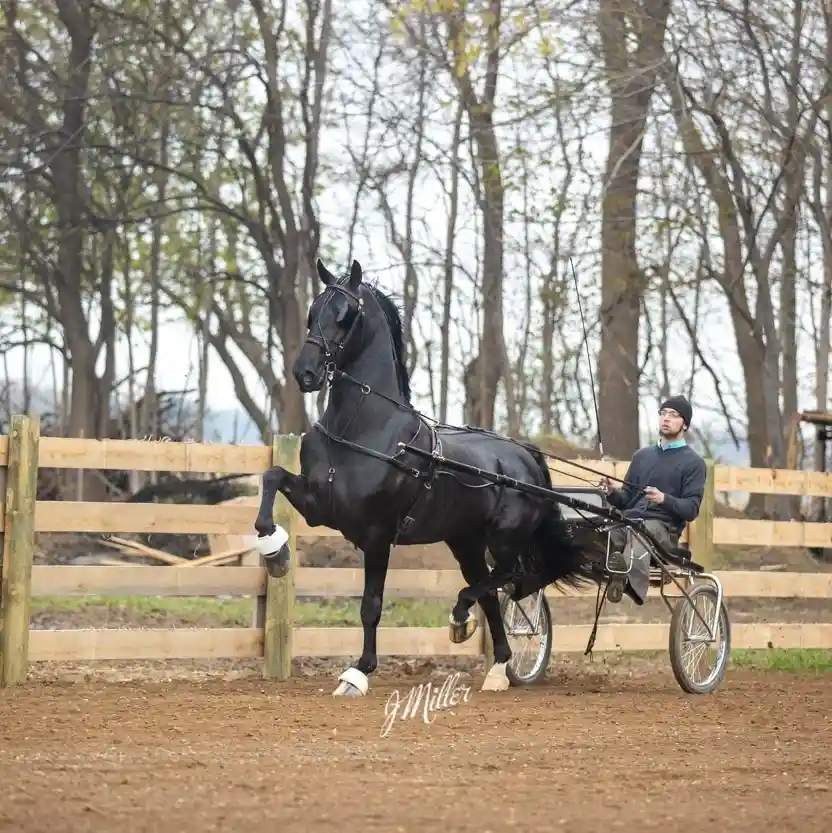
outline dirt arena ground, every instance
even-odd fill
[[[499,693],[480,693],[481,672],[465,673],[459,682],[472,685],[469,700],[434,713],[430,725],[419,717],[396,721],[384,738],[385,705],[395,689],[402,698],[419,682],[442,683],[448,669],[382,672],[365,699],[351,700],[330,697],[337,669],[300,676],[285,685],[239,674],[235,669],[177,679],[159,664],[152,675],[79,673],[74,678],[42,668],[21,688],[0,692],[0,830],[28,833],[241,831],[247,833],[319,830],[357,831],[501,831],[533,827],[578,832],[608,829],[679,831],[827,831],[832,829],[832,688],[829,675],[799,676],[733,668],[717,695],[690,698],[679,690],[669,671],[607,673],[562,669],[540,687]]]

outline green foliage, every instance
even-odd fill
[[[735,667],[796,674],[832,673],[832,650],[824,649],[783,649],[751,650],[741,649],[732,651],[731,661]]]
[[[131,620],[146,620],[173,619],[183,626],[250,627],[253,605],[252,600],[239,598],[226,599],[195,597],[113,597],[90,595],[81,597],[33,597],[31,610],[33,618],[45,614],[116,616],[127,617]],[[450,600],[391,599],[384,602],[382,618],[384,626],[413,627],[441,627],[447,623]],[[295,606],[296,624],[300,626],[345,627],[360,627],[360,599],[324,599],[315,601],[299,599]]]

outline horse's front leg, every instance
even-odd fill
[[[274,504],[278,491],[284,494],[292,506],[312,525],[320,522],[317,517],[319,510],[316,498],[309,488],[305,476],[294,474],[277,465],[267,470],[264,474],[261,500],[255,524],[258,535],[256,542],[256,548],[263,558],[267,572],[273,577],[278,578],[285,576],[289,571],[291,555],[288,545],[289,533],[283,527],[275,523],[273,517]]]
[[[369,687],[368,675],[377,668],[377,629],[380,621],[383,603],[383,595],[391,549],[389,542],[366,548],[364,552],[364,587],[360,610],[363,632],[363,651],[355,666],[347,669],[339,678],[339,684],[334,692],[334,696],[358,696],[365,695]]]

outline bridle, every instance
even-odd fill
[[[338,283],[331,283],[328,288],[342,293],[355,302],[356,308],[350,307],[348,314],[353,316],[348,329],[340,340],[328,341],[325,337],[319,321],[320,311],[316,317],[316,321],[320,335],[313,332],[311,325],[305,341],[318,347],[324,353],[327,383],[331,384],[337,371],[342,367],[348,355],[348,347],[355,342],[359,331],[363,338],[364,308],[364,299],[345,285]],[[330,296],[324,300],[321,312],[334,296]]]
[[[331,388],[336,380],[344,380],[359,388],[365,396],[372,394],[385,400],[402,410],[429,421],[431,419],[415,409],[378,390],[374,390],[369,384],[354,377],[344,371],[343,366],[348,360],[354,345],[362,346],[365,333],[364,324],[366,317],[364,298],[344,284],[332,283],[327,288],[339,291],[355,302],[355,308],[351,307],[349,314],[354,315],[341,339],[328,341],[324,336],[321,326],[317,322],[326,305],[333,296],[327,297],[316,317],[319,335],[312,331],[311,322],[308,324],[309,332],[305,341],[315,345],[323,352],[325,360],[326,383]]]

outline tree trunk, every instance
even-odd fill
[[[642,144],[650,102],[657,79],[657,67],[664,51],[664,39],[670,0],[601,0],[598,20],[611,102],[611,122],[602,211],[602,264],[601,345],[598,363],[600,426],[608,454],[621,459],[628,459],[639,448],[639,336],[640,308],[645,282],[636,255],[636,208]],[[640,33],[636,52],[631,55],[627,50],[628,22]]]
[[[484,244],[482,292],[483,296],[483,323],[479,370],[480,399],[476,422],[480,427],[494,429],[495,408],[498,386],[504,371],[503,302],[503,218],[504,208],[503,187],[496,139],[490,114],[476,121],[474,130],[477,143],[484,200],[482,207]]]
[[[502,0],[489,0],[486,39],[488,46],[483,93],[479,96],[474,88],[468,64],[469,58],[463,54],[465,39],[460,16],[452,13],[448,18],[448,44],[456,70],[454,77],[469,120],[476,153],[480,188],[479,196],[483,227],[483,270],[482,289],[483,319],[477,364],[479,390],[471,423],[489,429],[494,429],[495,407],[499,383],[503,375],[505,350],[503,327],[504,186],[496,131],[493,122],[499,73]]]
[[[62,126],[56,138],[57,146],[52,159],[53,195],[59,231],[57,262],[52,278],[56,288],[63,326],[71,359],[72,375],[68,429],[70,437],[99,438],[101,397],[107,395],[96,372],[98,351],[91,338],[83,304],[85,224],[85,203],[82,184],[83,171],[82,152],[89,81],[92,67],[94,34],[89,0],[58,0],[59,17],[66,28],[70,44],[62,106]],[[89,500],[103,499],[105,491],[102,482],[91,472],[84,472],[79,481],[83,498]]]
[[[710,276],[720,284],[727,298],[739,357],[743,371],[748,425],[748,441],[752,467],[764,467],[769,457],[769,427],[767,417],[767,401],[764,380],[766,376],[766,349],[759,323],[751,314],[743,276],[742,240],[738,213],[730,185],[717,162],[714,153],[705,148],[700,134],[683,99],[680,87],[680,80],[672,68],[664,70],[666,85],[673,103],[673,111],[688,160],[697,167],[707,185],[718,212],[718,224],[722,241],[724,262],[723,270],[714,270]]]
[[[461,129],[464,108],[461,101],[457,108],[454,123],[451,157],[451,179],[450,202],[445,244],[443,302],[441,325],[440,399],[440,422],[447,422],[449,381],[451,315],[453,292],[453,266],[459,196],[459,153]]]
[[[301,434],[309,431],[310,421],[305,408],[303,394],[292,376],[292,368],[301,350],[305,336],[299,304],[296,296],[293,292],[283,294],[279,302],[281,321],[281,338],[285,381],[278,392],[279,420],[278,432],[282,434],[292,433]]]

